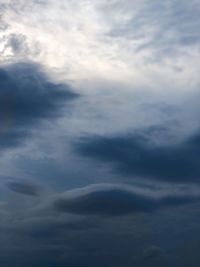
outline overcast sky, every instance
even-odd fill
[[[199,246],[200,242],[200,121],[200,78],[199,74],[200,60],[200,0],[157,0],[153,1],[137,0],[0,0],[0,266],[5,267],[62,267],[97,266],[123,267],[184,266],[193,267],[200,266]]]

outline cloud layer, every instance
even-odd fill
[[[106,185],[99,185],[89,186],[84,188],[65,192],[63,194],[53,201],[53,205],[56,210],[59,211],[75,214],[101,215],[106,216],[126,215],[128,214],[142,212],[152,212],[162,208],[169,207],[177,206],[187,204],[194,203],[198,201],[199,197],[194,195],[175,194],[161,194],[157,192],[146,191],[129,186]]]
[[[199,266],[200,217],[199,213],[200,199],[200,146],[199,115],[200,79],[199,73],[200,51],[200,0],[153,0],[55,0],[0,0],[0,185],[0,266],[7,267],[77,267],[81,266],[138,267],[156,266],[160,267]]]

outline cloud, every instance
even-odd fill
[[[38,186],[32,183],[26,181],[26,182],[19,181],[13,182],[15,181],[11,182],[10,182],[6,184],[9,189],[14,192],[21,194],[32,196],[38,196],[40,194],[41,188]]]
[[[118,216],[141,212],[152,212],[162,208],[182,205],[192,203],[194,203],[199,200],[199,197],[194,195],[186,195],[178,193],[170,194],[162,194],[158,192],[153,192],[145,190],[138,189],[130,186],[126,186],[103,184],[98,184],[79,189],[68,191],[63,193],[53,200],[53,206],[55,210],[74,214],[81,214],[109,216]]]
[[[115,27],[115,34],[118,36],[124,36],[140,39],[145,43],[145,41],[153,46],[159,46],[165,48],[167,47],[173,49],[175,45],[190,45],[199,43],[199,38],[197,29],[200,24],[199,16],[198,16],[200,7],[198,2],[194,0],[190,2],[184,0],[181,4],[177,1],[168,0],[164,2],[154,1],[156,2],[149,2],[146,0],[130,2],[122,0],[118,0],[113,4],[111,4],[115,10],[121,17],[112,20],[114,26],[119,26],[119,28]],[[124,9],[120,11],[120,5],[124,4]],[[122,14],[124,17],[124,23],[120,23],[120,18],[122,22]],[[184,31],[185,27],[190,31]],[[134,12],[131,8],[135,8]]]
[[[61,112],[66,103],[75,99],[78,95],[72,91],[68,85],[55,83],[50,81],[49,77],[45,74],[40,65],[35,64],[28,62],[30,63],[18,63],[5,66],[1,66],[0,71],[0,148],[6,148],[15,146],[24,141],[25,138],[32,128],[38,126],[38,124],[44,120],[47,120],[55,118],[62,114]]]
[[[142,256],[134,258],[134,266],[150,267],[157,266],[174,266],[167,256],[168,256],[165,251],[161,248],[157,246],[150,246],[144,249]]]
[[[152,259],[156,258],[165,257],[165,253],[166,254],[163,249],[159,248],[161,247],[153,246],[151,246],[149,247],[144,250],[143,257],[145,260]]]
[[[150,247],[154,241],[168,252],[167,257],[173,255],[175,247],[189,236],[198,238],[199,226],[197,183],[188,193],[189,183],[198,182],[200,173],[199,146],[199,134],[184,141],[183,137],[199,127],[199,80],[200,7],[199,0],[167,0],[163,1],[135,0],[92,0],[68,0],[0,0],[0,153],[9,148],[9,152],[2,155],[0,163],[2,174],[33,178],[54,192],[69,189],[63,193],[56,193],[55,198],[49,191],[42,194],[36,184],[14,179],[2,179],[0,191],[0,229],[1,235],[0,248],[0,265],[8,267],[63,266],[140,266],[173,266],[163,257],[164,252],[158,247]],[[67,84],[58,84],[45,74],[45,69],[29,60],[40,63],[50,69],[56,69],[55,78],[73,83],[85,94],[70,116],[66,113],[72,108],[73,100],[78,97]],[[94,182],[115,182],[119,177],[144,186],[144,188],[137,188],[132,186],[99,184],[74,190],[69,188],[82,186]],[[134,133],[134,129],[147,127],[161,123],[163,128],[168,127],[169,133],[159,129],[152,140],[152,131]],[[189,247],[195,251],[188,254],[188,266],[198,263],[198,244]],[[185,191],[176,191],[176,183],[169,186],[167,182],[160,192],[159,188],[163,181],[184,183]],[[76,156],[71,149],[71,144],[83,135],[87,136],[75,144]],[[14,148],[25,143],[27,139],[28,146],[16,152]],[[50,207],[38,212],[38,206],[46,204]],[[7,65],[6,62],[27,62]],[[132,262],[133,256],[139,257],[138,261]],[[138,213],[143,216],[124,216]],[[55,121],[63,115],[62,120]],[[167,212],[159,211],[166,208]]]
[[[51,266],[55,265],[58,266],[63,266],[60,261],[60,255],[62,255],[64,251],[71,253],[69,246],[69,237],[70,239],[70,248],[76,249],[75,240],[69,236],[77,237],[79,239],[78,235],[84,235],[85,232],[98,228],[98,223],[87,220],[83,218],[78,218],[78,216],[67,216],[64,214],[60,216],[57,216],[53,213],[47,216],[43,215],[35,216],[31,213],[31,208],[28,212],[21,208],[19,213],[12,209],[8,214],[0,210],[1,217],[0,222],[1,240],[4,244],[3,248],[0,252],[0,263],[4,262],[6,266],[24,266],[27,264],[30,266],[42,266],[46,265]],[[12,252],[12,258],[7,256]],[[6,242],[8,234],[9,232],[9,240]]]
[[[36,213],[31,209],[25,210],[21,207],[10,209],[8,214],[1,213],[0,225],[1,235],[1,240],[4,245],[1,251],[1,259],[3,258],[6,266],[24,266],[27,264],[30,266],[41,266],[54,264],[57,266],[80,266],[84,262],[89,266],[93,266],[98,262],[97,266],[104,265],[109,261],[111,266],[122,266],[125,259],[128,266],[154,266],[153,263],[157,264],[156,266],[165,261],[165,257],[159,254],[160,250],[155,247],[149,248],[152,243],[152,236],[149,237],[148,231],[156,225],[156,230],[158,225],[162,224],[169,215],[169,213],[162,215],[163,221],[152,220],[148,218],[160,216],[140,216],[134,220],[130,215],[124,218],[120,218],[113,217],[113,214],[108,218],[107,208],[105,215],[99,207],[96,213],[84,209],[81,213],[69,214],[67,210],[61,211],[54,206],[55,201],[62,199],[78,199],[79,205],[88,206],[94,204],[88,204],[87,201],[92,201],[90,195],[99,192],[105,191],[110,192],[109,196],[112,200],[113,191],[120,192],[127,192],[133,195],[134,203],[141,201],[142,198],[147,199],[152,203],[152,199],[157,199],[159,208],[164,208],[167,204],[161,204],[161,198],[164,199],[167,194],[156,192],[145,191],[144,189],[132,187],[127,185],[107,185],[95,185],[58,194],[51,203],[50,210],[46,213],[43,209],[43,213]],[[116,198],[116,204],[109,202],[110,208],[119,205],[118,209],[123,208],[126,202],[127,194],[119,193],[119,198],[116,192],[116,197],[113,197],[113,203]],[[176,196],[187,195],[179,193],[171,195]],[[102,215],[101,217],[81,215],[94,215]],[[121,215],[121,210],[119,213],[114,215]],[[80,203],[82,197],[83,204]],[[7,256],[12,253],[12,257]],[[168,207],[172,207],[170,203]],[[145,238],[150,239],[145,241]],[[140,195],[140,197],[135,196]]]
[[[16,220],[15,223],[5,226],[3,226],[5,231],[6,230],[10,232],[14,234],[16,233],[22,236],[27,236],[36,240],[41,240],[45,241],[46,239],[50,240],[57,236],[59,233],[76,232],[86,231],[90,229],[98,229],[98,223],[82,218],[77,217],[79,216],[65,216],[55,216],[53,214],[46,216],[30,216],[32,215],[30,212],[29,216],[24,217],[20,220]]]
[[[198,156],[200,152],[200,134],[190,137],[178,144],[173,143],[165,145],[161,145],[151,141],[151,129],[145,129],[136,134],[122,135],[110,137],[102,136],[96,136],[85,138],[75,144],[75,149],[83,156],[98,160],[105,162],[105,164],[113,166],[117,168],[117,172],[121,175],[128,175],[132,177],[139,177],[162,180],[173,182],[189,182],[194,181],[198,182],[200,177],[200,162]]]
[[[160,73],[164,85],[173,79],[175,85],[180,88],[186,84],[191,88],[191,80],[199,79],[197,69],[199,57],[198,47],[199,43],[198,29],[200,25],[199,16],[199,3],[195,0],[189,2],[185,0],[181,2],[169,0],[162,2],[158,1],[150,2],[146,0],[136,1],[121,0],[111,1],[100,0],[90,1],[68,1],[60,0],[56,2],[51,0],[45,1],[28,1],[23,0],[17,1],[7,1],[3,17],[4,21],[10,28],[3,33],[9,38],[10,34],[22,35],[26,37],[29,47],[27,54],[23,54],[24,59],[34,59],[49,66],[67,70],[69,77],[82,82],[90,80],[94,86],[94,78],[126,84],[146,85],[152,81],[160,81]],[[17,58],[23,55],[14,52],[9,55],[6,53],[2,55],[2,60]],[[42,53],[35,53],[36,45],[40,47]],[[161,58],[163,63],[160,69]]]
[[[23,35],[12,34],[8,37],[7,44],[5,46],[4,51],[5,49],[10,47],[11,48],[13,53],[16,54],[20,54],[29,52],[28,51],[28,49],[26,41],[26,37]]]

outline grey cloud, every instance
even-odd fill
[[[26,213],[16,213],[15,211],[11,211],[10,215],[5,221],[5,214],[1,213],[0,227],[1,241],[4,245],[0,252],[0,262],[1,264],[5,263],[6,266],[24,266],[27,264],[30,266],[51,266],[63,266],[58,257],[63,254],[63,251],[69,251],[69,239],[70,237],[70,242],[73,247],[75,246],[72,236],[78,236],[91,229],[95,229],[98,225],[97,223],[73,216],[73,217],[62,215],[57,217],[53,214],[46,216],[33,216],[32,212]],[[12,254],[12,257],[7,257],[8,254]],[[7,223],[9,219],[9,224]]]
[[[62,114],[61,112],[66,103],[75,99],[78,95],[72,91],[72,90],[68,85],[51,82],[48,76],[43,71],[41,66],[33,63],[19,63],[0,67],[0,135],[1,139],[0,144],[0,148],[6,148],[16,146],[21,143],[30,132],[30,130],[44,120],[47,120],[55,118]]]
[[[11,47],[14,54],[16,54],[27,53],[28,49],[28,47],[26,41],[26,37],[24,35],[20,34],[21,35],[17,34],[11,34],[8,39],[7,42],[6,46],[9,47]]]
[[[96,185],[90,186],[80,189],[65,192],[57,197],[53,202],[53,206],[55,210],[75,214],[101,215],[104,216],[116,216],[125,215],[133,213],[144,212],[152,212],[162,208],[169,207],[177,206],[187,204],[194,203],[199,200],[199,197],[195,195],[190,195],[177,193],[167,194],[162,194],[158,192],[152,192],[147,190],[143,190],[128,186],[98,184]]]
[[[146,267],[161,266],[165,267],[170,266],[174,266],[167,256],[167,255],[163,249],[157,246],[152,246],[145,248],[141,257],[136,257],[133,262],[135,267],[139,266]]]
[[[189,182],[193,181],[198,182],[200,177],[200,163],[199,159],[200,147],[200,134],[198,133],[194,136],[192,136],[178,144],[159,145],[151,141],[151,139],[154,134],[151,128],[145,129],[135,134],[123,135],[107,137],[103,136],[96,136],[84,138],[79,142],[75,143],[75,149],[83,156],[102,161],[109,165],[113,166],[117,168],[118,174],[123,175],[128,175],[132,177],[143,177],[153,179],[163,180],[173,182]],[[159,134],[156,130],[156,135]]]
[[[4,15],[6,11],[7,7],[6,3],[0,3],[0,32],[4,32],[5,30],[9,28],[9,26],[4,19]]]
[[[177,0],[157,1],[150,2],[145,0],[138,3],[127,1],[116,1],[113,5],[115,9],[117,4],[119,8],[123,5],[125,10],[134,10],[132,18],[125,23],[114,25],[110,34],[119,38],[122,37],[128,39],[134,39],[138,41],[137,47],[138,51],[149,48],[152,48],[156,55],[160,57],[164,56],[179,55],[179,47],[187,47],[199,45],[200,41],[198,30],[200,26],[200,6],[199,2],[195,0],[189,1],[185,0],[181,2]]]
[[[6,184],[7,186],[10,190],[20,194],[28,195],[33,196],[38,196],[40,193],[41,192],[41,188],[38,186],[32,183],[27,181],[26,182],[14,181],[16,182],[12,181],[14,182],[10,182]]]
[[[0,222],[1,241],[3,245],[0,254],[0,261],[3,265],[3,258],[6,266],[54,266],[81,266],[85,264],[88,266],[104,266],[109,262],[111,266],[124,266],[125,261],[127,266],[164,266],[159,264],[165,263],[165,259],[158,247],[149,247],[152,243],[152,237],[147,233],[154,225],[165,224],[165,219],[169,217],[169,213],[163,215],[163,221],[159,221],[155,220],[149,224],[149,217],[154,218],[158,216],[143,215],[145,216],[137,216],[134,221],[132,215],[125,218],[108,217],[76,216],[79,215],[86,215],[86,212],[79,214],[71,215],[67,212],[58,212],[58,210],[53,210],[52,205],[49,214],[41,213],[33,214],[29,208],[28,212],[23,210],[18,213],[13,210],[10,211],[9,224],[5,221],[3,213]],[[59,194],[56,198],[77,198],[84,196],[83,203],[87,201],[85,195],[88,195],[89,202],[91,192],[106,191],[111,192],[109,196],[112,201],[112,195],[115,195],[114,190],[134,192],[134,198],[137,199],[135,192],[139,195],[145,195],[150,199],[154,198],[159,199],[164,198],[163,194],[158,193],[157,197],[152,192],[123,185],[96,185],[74,190]],[[126,200],[119,196],[116,201],[112,206],[116,205],[120,202],[124,203]],[[94,215],[105,215],[99,213]],[[164,203],[160,207],[165,207]],[[12,258],[7,256],[12,254]],[[190,205],[186,208],[190,209]]]
[[[59,234],[62,234],[72,232],[78,232],[85,231],[98,228],[98,223],[94,221],[77,217],[79,216],[65,216],[65,214],[62,216],[57,216],[53,213],[46,216],[31,216],[34,214],[29,213],[29,216],[25,216],[19,219],[16,219],[14,222],[7,225],[0,226],[0,230],[4,229],[4,231],[9,231],[10,233],[17,234],[21,236],[27,236],[36,240],[41,240],[45,241],[47,239],[51,239],[55,237]]]
[[[2,43],[4,43],[3,48],[1,52],[4,57],[8,51],[11,51],[12,55],[13,58],[16,57],[20,58],[25,57],[26,59],[27,55],[34,57],[39,56],[41,52],[41,48],[39,42],[36,41],[31,43],[31,45],[27,38],[24,34],[20,34],[13,33],[9,34],[8,34],[2,37]]]

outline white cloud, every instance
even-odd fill
[[[199,41],[196,31],[200,24],[199,20],[196,16],[195,8],[199,10],[199,4],[194,0],[187,4],[186,0],[180,5],[176,2],[169,0],[162,4],[160,2],[150,3],[145,0],[139,1],[114,0],[109,2],[96,0],[72,1],[54,0],[42,1],[19,1],[9,0],[5,2],[7,7],[4,13],[4,21],[11,26],[4,32],[2,41],[6,47],[6,36],[9,40],[10,33],[26,36],[26,44],[29,50],[24,54],[17,54],[8,47],[4,50],[4,60],[19,59],[31,59],[57,69],[65,75],[62,76],[80,83],[93,83],[99,81],[119,83],[128,86],[140,85],[161,88],[164,84],[170,91],[171,83],[178,89],[190,89],[199,84],[197,65],[200,59],[199,50]],[[186,34],[183,28],[184,24],[188,29]],[[194,13],[194,17],[190,20],[188,16]]]

